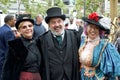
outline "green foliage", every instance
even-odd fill
[[[7,5],[9,2],[9,0],[0,0],[0,4],[1,3],[5,5]]]
[[[10,5],[9,0],[0,0],[0,5],[1,3],[0,7],[0,11],[1,9],[3,13],[7,13],[8,11],[7,10],[11,4]]]
[[[9,12],[5,9],[2,9],[2,12],[6,14]]]
[[[79,17],[79,18],[83,16],[83,15],[79,15],[84,13],[81,13],[81,10],[86,10],[85,11],[86,14],[84,14],[87,15],[92,12],[96,12],[100,5],[103,1],[103,0],[76,0],[76,6],[75,6],[78,14],[80,14],[76,16]],[[84,2],[86,1],[86,3]],[[85,6],[84,4],[85,3]],[[84,9],[84,8],[85,8],[86,9]]]
[[[21,0],[22,4],[23,3],[26,10],[25,9],[26,13],[29,13],[33,16],[31,17],[35,17],[37,14],[41,14],[45,16],[46,14],[46,10],[53,5],[51,5],[51,0],[47,0],[45,1],[49,4],[43,4],[36,2],[33,0],[31,0],[29,3],[29,0]],[[53,0],[55,1],[54,4],[55,5],[61,7],[63,9],[64,9],[64,5],[63,2],[59,1],[61,0]]]
[[[65,6],[65,4],[59,0],[55,0],[58,1],[57,3],[57,7],[58,6],[62,8],[66,7]]]
[[[54,0],[55,2],[55,6],[59,6],[62,10],[63,9],[64,14],[66,12],[65,3],[64,5],[63,1],[59,0]]]
[[[22,2],[24,5],[26,13],[27,13],[31,14],[33,18],[37,15],[40,14],[44,15],[45,14],[46,6],[40,3],[36,2],[33,0],[30,1],[30,2],[27,0],[22,0]]]
[[[54,5],[52,5],[52,0],[44,0],[48,3],[47,4],[43,4],[38,2],[35,2],[35,0],[29,0],[31,1],[27,0],[21,0],[21,3],[19,4],[24,4],[25,10],[26,12],[31,14],[32,16],[33,17],[37,15],[38,14],[46,15],[46,10],[52,6],[58,6],[62,8],[64,13],[66,13],[64,14],[68,13],[68,6],[63,3],[63,1],[59,0],[54,0]],[[85,5],[86,9],[85,7],[86,15],[87,15],[92,12],[94,11],[98,11],[97,10],[100,5],[100,3],[104,0],[86,0],[86,6]],[[76,1],[75,4],[74,10],[76,10],[78,14],[77,17],[80,18],[84,16],[82,12],[80,11],[84,9],[84,2],[85,0],[74,0]],[[4,8],[0,7],[0,9],[2,9],[4,13],[7,13],[7,9],[9,8],[10,4],[10,0],[0,0],[0,4],[1,2],[5,7]],[[16,1],[16,2],[19,0],[17,0],[15,0],[11,2],[15,2]]]

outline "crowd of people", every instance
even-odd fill
[[[16,17],[11,15],[7,15],[4,19],[5,24],[1,27],[0,28],[0,80],[119,80],[120,78],[120,61],[119,63],[120,57],[120,28],[118,30],[116,34],[116,37],[113,43],[109,42],[109,38],[108,37],[110,33],[111,20],[106,17],[101,16],[94,12],[88,15],[88,17],[84,17],[81,19],[75,19],[66,17],[66,15],[62,13],[62,9],[58,7],[52,7],[47,10],[47,15],[44,19],[40,14],[35,17],[35,19],[32,19],[29,14],[29,16],[23,16],[16,18],[14,18]],[[120,21],[120,17],[118,17],[118,26],[120,27]],[[47,29],[43,22],[44,21],[45,21],[48,27]]]

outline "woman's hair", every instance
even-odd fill
[[[86,36],[87,34],[87,26],[91,23],[87,23],[87,21],[84,25],[84,32]],[[104,34],[104,31],[99,28],[99,32],[101,34],[99,34],[101,38]]]
[[[29,21],[24,21],[20,23],[18,27],[18,30],[22,25],[23,27],[24,22],[28,22],[32,23]]]
[[[22,25],[23,27],[23,23],[25,22],[21,22],[18,27],[18,30]]]

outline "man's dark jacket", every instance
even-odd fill
[[[7,56],[8,46],[8,41],[16,39],[15,38],[14,33],[13,32],[10,27],[11,26],[9,26],[6,24],[5,24],[1,27],[0,28],[0,76],[1,76],[3,64],[5,59],[6,54]]]
[[[41,69],[42,80],[62,80],[63,76],[63,75],[67,77],[67,80],[79,80],[79,67],[78,54],[78,50],[80,43],[80,35],[79,35],[73,30],[65,30],[65,35],[62,46],[60,49],[56,39],[53,36],[50,31],[49,31],[45,33],[41,36],[38,37],[37,42],[38,47],[40,50],[42,54]]]

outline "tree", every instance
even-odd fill
[[[1,3],[5,5],[7,5],[9,2],[9,0],[0,0],[0,4]]]
[[[88,13],[96,12],[99,7],[100,7],[102,2],[104,1],[102,0],[76,0],[76,4],[75,8],[76,8],[78,14],[84,14],[80,12],[83,10],[87,11],[86,12],[85,16],[86,15],[90,14]],[[77,15],[79,18],[84,16],[82,15]],[[86,1],[85,5],[84,6],[84,1]],[[84,8],[85,8],[85,9],[84,10]]]
[[[55,0],[55,6],[57,6],[61,8],[62,10],[63,8],[63,12],[66,13],[66,7],[62,0]]]
[[[1,9],[3,13],[7,13],[8,11],[7,10],[11,4],[8,2],[11,0],[0,0],[0,11]]]
[[[64,10],[66,9],[63,7],[65,7],[64,3],[60,0],[54,0],[54,5],[50,5],[52,4],[51,1],[52,0],[46,0],[46,3],[48,4],[43,4],[36,2],[33,0],[30,1],[26,0],[21,0],[24,5],[26,9],[26,12],[32,14],[32,18],[33,17],[38,14],[41,14],[45,16],[46,14],[46,10],[51,7],[54,6],[58,6],[62,8]],[[29,3],[29,4],[28,5],[28,3]]]
[[[21,2],[19,4],[20,7],[20,4],[23,4],[25,8],[25,12],[29,14],[32,14],[30,15],[34,18],[36,15],[40,14],[44,15],[47,7],[47,4],[43,4],[39,2],[37,2],[33,0],[20,0]]]

